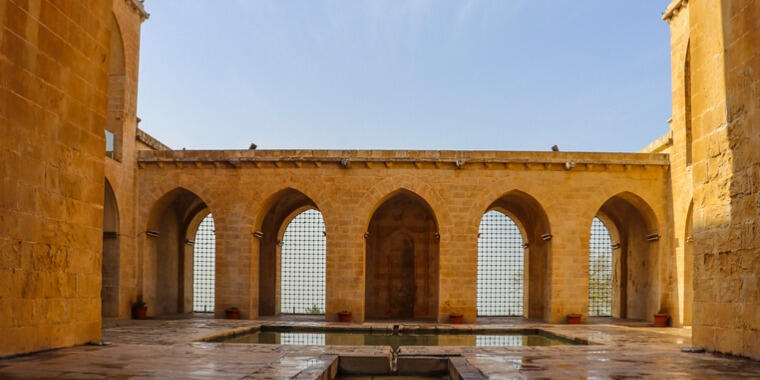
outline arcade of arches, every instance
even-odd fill
[[[560,323],[568,313],[648,320],[660,309],[672,309],[673,324],[682,324],[681,316],[688,307],[663,284],[674,283],[675,259],[661,243],[670,239],[661,225],[669,213],[663,192],[656,190],[668,174],[661,155],[644,154],[534,153],[501,152],[487,158],[476,152],[456,152],[467,159],[429,158],[426,152],[393,152],[419,156],[417,163],[397,156],[375,157],[376,152],[353,153],[347,166],[340,162],[333,151],[311,151],[312,157],[296,157],[287,151],[205,152],[156,150],[139,152],[140,185],[146,189],[139,214],[144,215],[145,231],[141,236],[142,268],[142,299],[152,305],[148,315],[193,311],[194,271],[209,269],[194,267],[192,247],[200,246],[195,234],[201,220],[211,212],[214,217],[214,281],[208,292],[214,300],[213,312],[221,317],[227,307],[239,307],[244,318],[293,314],[318,314],[335,321],[338,311],[350,310],[357,321],[383,319],[409,319],[446,322],[451,313],[462,313],[466,321],[475,321],[478,316],[518,316]],[[542,183],[555,181],[586,195],[556,192]],[[556,159],[576,161],[583,169],[566,170]],[[539,164],[512,164],[526,155]],[[586,185],[596,181],[613,184],[601,189]],[[508,186],[513,190],[493,191]]]
[[[671,27],[672,115],[668,132],[638,153],[467,151],[279,150],[174,151],[139,129],[136,105],[141,23],[148,17],[140,0],[115,0],[60,8],[53,2],[0,2],[3,72],[0,117],[9,126],[0,142],[2,193],[0,200],[0,299],[11,305],[0,320],[0,356],[79,344],[100,339],[103,318],[129,318],[131,304],[144,300],[150,316],[208,311],[221,318],[226,308],[238,306],[244,319],[287,314],[317,314],[332,322],[340,311],[352,311],[354,320],[399,319],[446,322],[451,314],[462,314],[466,323],[488,316],[514,316],[559,324],[571,313],[651,321],[657,311],[668,311],[673,326],[693,326],[694,343],[707,349],[760,358],[759,263],[757,166],[760,162],[757,42],[760,8],[757,2],[726,0],[674,0],[663,16]],[[69,32],[49,33],[59,27]]]

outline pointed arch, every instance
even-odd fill
[[[610,233],[613,246],[612,317],[650,320],[659,309],[668,305],[662,305],[659,295],[660,279],[659,236],[659,223],[651,206],[642,198],[634,193],[625,191],[614,195],[607,199],[598,209],[596,217],[603,221]]]
[[[367,230],[365,245],[365,313],[370,318],[399,318],[436,319],[438,310],[438,285],[439,245],[438,222],[432,208],[427,201],[417,194],[404,188],[400,188],[387,194],[373,210]]]
[[[422,196],[416,192],[406,187],[400,187],[387,193],[383,196],[376,200],[370,210],[369,216],[366,223],[367,228],[370,225],[372,218],[380,207],[384,205],[390,199],[394,197],[406,195],[419,200],[429,212],[437,229],[439,224],[434,209],[425,197]]]
[[[176,187],[162,195],[152,206],[149,212],[146,229],[146,253],[144,259],[143,292],[142,297],[149,307],[149,315],[158,315],[193,312],[194,266],[194,242],[197,229],[204,218],[212,212],[206,202],[194,192],[182,187]]]
[[[544,318],[545,311],[548,310],[546,293],[548,288],[547,266],[551,249],[551,228],[547,214],[544,208],[536,198],[524,191],[517,189],[512,189],[496,197],[484,210],[484,214],[492,210],[496,210],[504,213],[514,222],[521,234],[523,247],[523,265],[522,270],[523,290],[522,299],[523,303],[522,315],[533,318]]]
[[[325,307],[326,287],[325,271],[326,263],[326,242],[325,221],[315,201],[303,192],[291,187],[287,187],[267,197],[261,212],[256,218],[254,235],[258,237],[259,259],[259,315],[299,314],[324,312]],[[298,281],[299,277],[307,281]]]

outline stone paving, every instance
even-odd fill
[[[359,324],[326,323],[313,320],[286,321],[282,320],[240,321],[182,317],[175,319],[160,319],[140,321],[104,321],[103,340],[111,344],[106,346],[89,345],[0,360],[0,378],[238,378],[271,379],[299,378],[308,379],[333,377],[338,367],[338,357],[371,358],[391,361],[391,351],[388,347],[324,346],[299,346],[213,343],[200,341],[215,336],[234,334],[257,328],[264,324],[273,325],[380,330],[392,329],[397,322],[382,321]],[[517,319],[486,320],[476,325],[439,325],[431,323],[400,323],[400,330],[431,329],[484,330],[496,331],[513,328],[531,329],[536,328],[571,339],[590,341],[590,345],[577,345],[521,347],[400,347],[398,357],[421,357],[454,356],[465,360],[486,376],[494,379],[573,378],[610,378],[619,379],[638,378],[709,379],[760,378],[760,362],[719,356],[707,353],[683,353],[680,348],[689,347],[691,331],[687,328],[652,328],[643,323],[615,321],[611,324],[553,325]]]

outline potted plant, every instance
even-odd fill
[[[658,313],[654,314],[654,317],[655,327],[667,327],[668,323],[668,321],[670,317],[667,310],[663,309],[661,309]]]
[[[139,320],[146,319],[147,310],[147,306],[145,302],[140,299],[137,300],[137,301],[132,304],[131,312],[132,314],[132,318],[135,319]]]
[[[451,324],[462,324],[463,322],[463,314],[454,312],[449,315],[449,319]]]
[[[567,315],[567,324],[580,324],[581,322],[582,315],[577,313],[572,313]]]
[[[232,306],[234,307],[230,307],[225,310],[226,318],[229,319],[240,319],[240,310],[236,307]]]
[[[352,322],[352,312],[350,311],[345,310],[343,311],[338,312],[338,318],[340,322]]]

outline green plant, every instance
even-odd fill
[[[316,304],[315,304],[310,307],[306,309],[306,314],[323,314],[323,312],[321,308]]]
[[[138,300],[132,304],[132,307],[135,308],[142,308],[147,306],[147,304],[142,300]]]
[[[233,312],[239,311],[240,310],[236,307],[233,306],[228,308],[227,307],[226,311]]]

